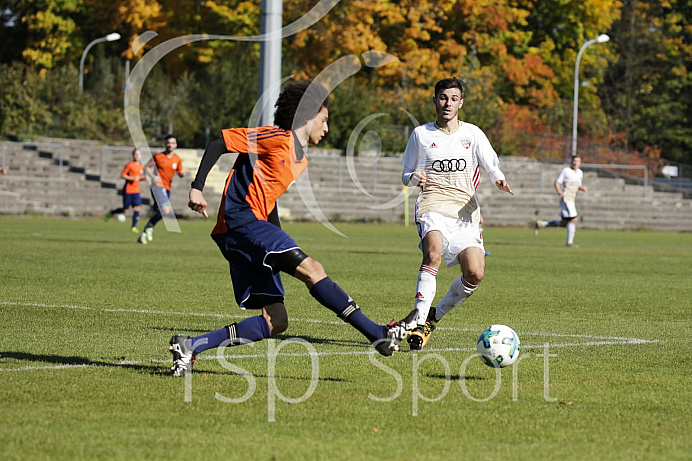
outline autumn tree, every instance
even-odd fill
[[[683,159],[690,153],[690,30],[691,0],[353,0],[335,2],[319,21],[283,40],[283,75],[298,79],[312,78],[342,58],[355,56],[362,64],[358,72],[335,89],[331,132],[326,142],[344,148],[354,126],[373,113],[386,113],[376,121],[383,139],[398,130],[404,135],[411,125],[433,119],[432,90],[436,81],[447,76],[461,76],[467,89],[461,117],[484,128],[501,153],[521,153],[518,147],[525,133],[568,135],[571,127],[574,66],[578,51],[585,41],[607,32],[613,40],[589,49],[582,57],[579,73],[581,83],[579,102],[579,138],[620,140],[622,145]],[[252,0],[110,0],[0,0],[0,63],[25,62],[29,67],[1,67],[2,76],[21,76],[36,86],[49,75],[65,79],[69,72],[52,73],[77,64],[85,46],[94,39],[116,31],[124,37],[120,41],[101,44],[88,54],[85,93],[101,102],[101,111],[119,114],[124,60],[130,60],[133,67],[150,50],[172,38],[193,34],[258,35],[260,28],[260,2]],[[180,126],[184,143],[203,143],[207,136],[225,125],[247,123],[256,95],[259,42],[204,40],[177,48],[159,62],[143,88],[142,108],[148,129],[156,137],[170,125]],[[40,99],[17,88],[17,98],[5,90],[4,121],[13,124],[11,111],[34,118],[47,116]],[[314,0],[285,0],[283,26],[300,19],[318,3]],[[383,66],[368,66],[365,55],[375,50],[397,58]],[[61,92],[61,97],[50,96],[78,113],[81,109],[72,92]],[[157,34],[138,51],[132,45],[148,30]],[[24,111],[19,100],[31,101]]]
[[[313,76],[331,62],[347,54],[359,55],[368,50],[380,50],[396,56],[400,62],[358,76],[362,89],[376,87],[381,91],[379,100],[373,101],[372,110],[382,107],[391,107],[393,102],[409,111],[420,121],[429,120],[433,115],[431,100],[433,86],[440,78],[458,76],[465,80],[468,87],[463,115],[488,130],[498,132],[521,129],[539,131],[545,127],[545,114],[562,95],[555,84],[558,79],[549,49],[554,50],[554,41],[546,44],[534,37],[530,27],[533,4],[529,2],[496,1],[488,0],[422,1],[404,0],[396,2],[377,0],[341,2],[317,25],[300,33],[287,47],[289,55],[294,57],[300,73]],[[296,0],[291,4],[293,12],[305,9],[306,0]],[[400,123],[410,123],[403,113],[397,116]],[[521,115],[521,125],[515,124],[517,115]]]

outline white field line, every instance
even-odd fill
[[[521,332],[519,336],[531,336],[592,339],[596,341],[578,342],[546,343],[551,347],[563,348],[568,347],[599,346],[633,344],[637,345],[642,344],[656,343],[660,340],[650,340],[610,336],[600,336],[581,334],[572,334]],[[0,305],[57,308],[87,310],[114,313],[131,313],[157,315],[172,315],[233,318],[244,318],[247,316],[239,315],[187,312],[178,312],[132,309],[112,309],[70,305],[57,305],[34,303],[0,302]],[[42,370],[49,370],[109,366],[121,366],[164,363],[170,363],[170,359],[164,360],[143,360],[139,361],[127,360],[109,363],[65,364],[61,365],[31,366],[16,368],[0,368],[0,372]],[[281,353],[276,356],[288,357],[321,356],[362,355],[374,353],[373,349],[358,351],[330,352]],[[221,356],[210,356],[199,357],[198,360],[240,359],[251,358],[266,358],[269,354],[262,353],[258,354],[236,354]],[[462,348],[434,348],[426,349],[426,352],[468,352],[477,350],[470,347]],[[308,319],[290,318],[291,321],[346,325],[341,321],[332,321],[317,319]],[[466,328],[438,328],[438,330],[457,331],[479,331],[478,329]],[[542,349],[546,344],[538,344],[532,345],[522,344],[522,349]]]

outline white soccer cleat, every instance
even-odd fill
[[[409,332],[409,333],[415,329],[418,325],[417,321],[419,314],[418,310],[414,308],[402,321],[403,322],[405,327]]]
[[[539,232],[539,230],[545,227],[545,225],[539,220],[537,220],[534,225],[534,234],[537,236]]]
[[[169,342],[169,349],[173,356],[173,365],[171,369],[173,372],[173,376],[180,377],[184,377],[189,370],[191,373],[192,365],[196,358],[190,346],[188,345],[190,337],[186,335],[174,335]]]
[[[151,228],[146,228],[144,232],[146,234],[146,238],[150,243],[153,239],[153,228],[149,227]]]
[[[393,320],[386,326],[387,330],[385,337],[374,342],[373,345],[379,353],[385,356],[391,356],[394,352],[399,350],[399,344],[408,337],[410,330],[407,329],[404,321],[399,321]]]

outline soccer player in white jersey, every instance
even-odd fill
[[[475,290],[484,276],[485,268],[485,251],[480,226],[480,208],[475,192],[480,182],[480,169],[485,170],[498,189],[514,195],[498,164],[498,158],[487,137],[478,126],[458,120],[458,112],[463,104],[463,82],[457,78],[447,78],[437,82],[433,99],[436,111],[436,121],[415,128],[409,140],[401,162],[404,167],[402,178],[404,185],[421,187],[416,204],[416,219],[423,259],[417,280],[414,308],[404,321],[411,332],[407,340],[412,349],[420,349],[424,347],[440,319],[452,309],[465,301]],[[446,295],[435,307],[431,307],[436,291],[436,275],[443,259],[449,268],[460,263],[462,275],[453,281]]]
[[[566,246],[571,247],[577,247],[574,243],[574,238],[576,231],[576,225],[578,221],[578,215],[576,207],[576,199],[578,191],[587,191],[586,187],[582,186],[583,172],[580,168],[581,163],[581,159],[579,155],[572,156],[570,167],[565,167],[559,174],[554,184],[556,190],[559,197],[559,201],[561,210],[560,215],[560,219],[549,221],[537,220],[535,226],[535,233],[537,236],[539,229],[547,227],[567,227],[567,239]]]

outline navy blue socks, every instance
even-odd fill
[[[384,328],[380,325],[375,323],[371,320],[360,310],[355,302],[339,286],[328,277],[326,277],[314,285],[310,290],[310,294],[321,304],[337,314],[340,318],[348,323],[358,330],[372,342],[384,337]]]
[[[374,342],[385,337],[386,329],[368,318],[351,298],[334,281],[327,277],[314,285],[310,291],[311,295],[321,304],[336,313],[338,317],[351,325],[364,335],[370,342]],[[244,319],[240,322],[229,325],[225,327],[190,339],[195,355],[209,349],[216,348],[222,345],[231,346],[259,341],[271,337],[269,326],[266,319],[261,315]]]
[[[197,337],[190,338],[190,341],[196,355],[206,350],[219,347],[224,343],[227,346],[233,346],[253,342],[260,341],[271,336],[268,324],[265,318],[261,315],[247,318],[240,322],[229,325],[221,329],[210,332]]]
[[[134,211],[132,221],[132,227],[136,227],[140,217],[140,212],[136,211]]]

